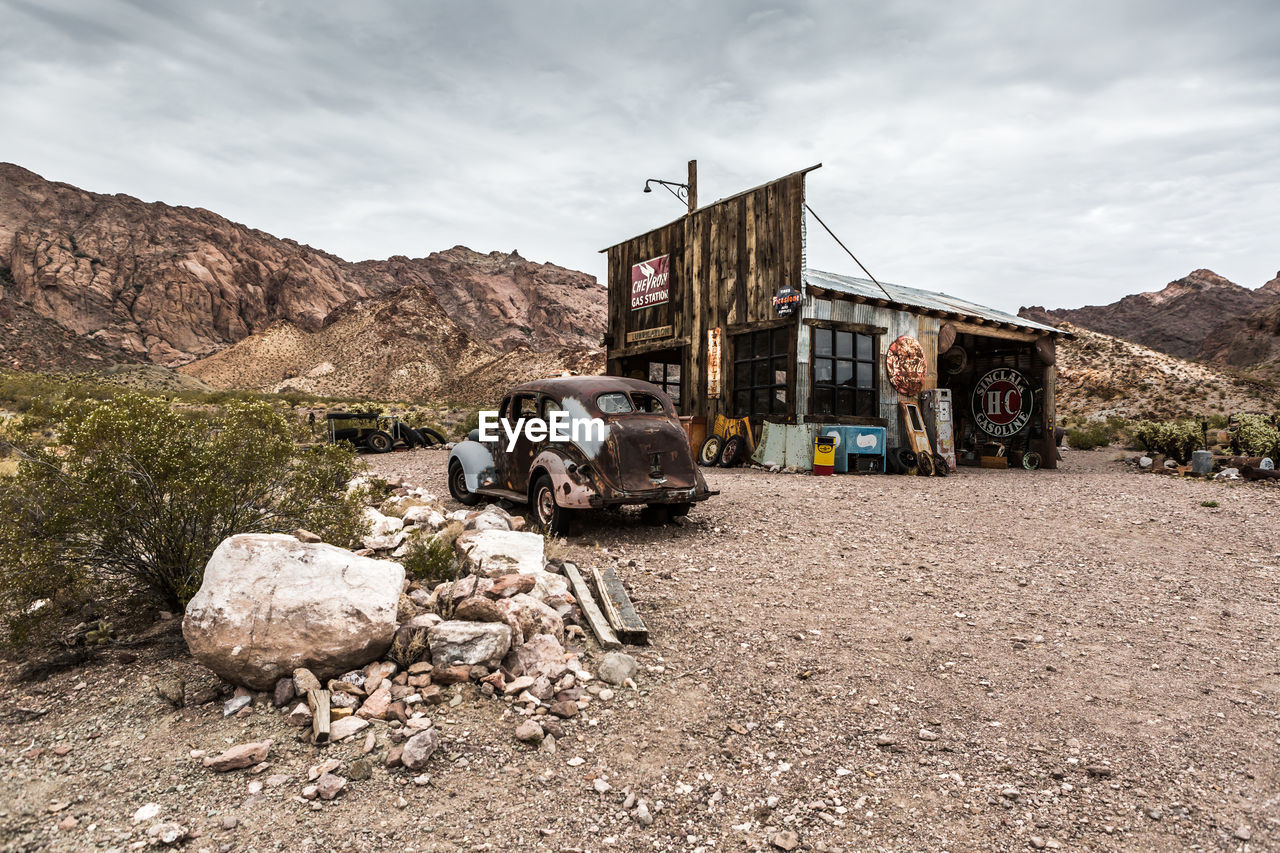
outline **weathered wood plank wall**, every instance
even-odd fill
[[[750,325],[775,321],[771,299],[784,282],[799,290],[802,264],[802,227],[805,172],[799,172],[697,210],[677,221],[607,249],[608,259],[609,320],[608,371],[620,372],[620,360],[638,351],[627,343],[627,333],[672,324],[672,345],[687,344],[682,370],[687,404],[684,413],[713,418],[718,414],[732,414],[734,336]],[[630,266],[665,253],[672,254],[671,298],[668,304],[632,311],[630,307]],[[707,329],[722,329],[721,370],[722,395],[716,399],[707,397]],[[646,342],[650,351],[659,341]],[[794,396],[789,394],[789,406],[794,407]]]

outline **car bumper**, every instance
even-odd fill
[[[591,508],[599,508],[613,506],[651,504],[677,504],[698,502],[720,493],[715,490],[699,490],[695,488],[680,489],[660,488],[651,490],[633,491],[613,491],[606,495],[593,494],[589,500]]]

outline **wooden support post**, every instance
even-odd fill
[[[1056,430],[1057,426],[1055,390],[1056,376],[1056,367],[1052,365],[1044,366],[1043,375],[1043,399],[1042,403],[1043,415],[1042,427],[1043,435],[1041,454],[1041,463],[1043,468],[1052,470],[1058,468],[1058,451],[1056,437]]]
[[[688,176],[687,180],[688,188],[688,211],[692,212],[697,209],[697,160],[690,160],[688,163]]]
[[[330,695],[328,690],[310,690],[307,694],[307,701],[313,715],[313,744],[320,745],[328,743],[330,736]]]
[[[602,570],[592,567],[591,572],[596,592],[599,596],[601,607],[612,628],[623,642],[641,645],[648,645],[648,633],[647,628],[636,612],[615,570],[610,566]]]
[[[563,564],[564,572],[570,582],[571,588],[583,615],[602,648],[609,650],[621,648],[621,643],[597,605],[590,589],[575,564],[567,562]]]

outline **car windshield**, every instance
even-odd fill
[[[630,398],[625,392],[612,392],[599,395],[596,399],[596,405],[603,414],[625,414],[633,411],[633,406]]]

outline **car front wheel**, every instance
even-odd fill
[[[534,485],[532,499],[532,506],[536,522],[542,531],[555,535],[568,535],[574,510],[562,507],[557,503],[553,481],[549,476],[544,474],[538,478]]]
[[[461,463],[456,460],[450,464],[448,482],[450,493],[455,500],[466,506],[472,506],[480,503],[481,497],[467,488],[464,469]]]
[[[379,453],[385,453],[392,450],[394,443],[392,436],[385,432],[380,430],[375,430],[366,437],[366,445],[373,451]]]

